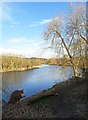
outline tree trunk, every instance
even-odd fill
[[[30,97],[23,100],[21,101],[25,101],[27,103],[31,103],[41,98],[52,95],[58,95],[55,90],[54,88],[49,90],[44,90],[34,95],[33,95]]]
[[[78,66],[73,66],[74,74],[75,77],[78,77]]]

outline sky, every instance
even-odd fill
[[[43,34],[47,27],[47,24],[51,21],[53,17],[55,17],[59,15],[68,14],[69,12],[69,3],[67,2],[6,2],[2,3],[2,6],[1,8],[1,4],[0,3],[0,11],[2,7],[2,10],[0,13],[0,22],[2,18],[2,43],[0,46],[0,51],[2,51],[2,53],[11,53],[24,55],[26,57],[40,57],[47,58],[54,57],[57,55],[53,52],[55,51],[50,49],[46,49],[49,45],[49,43],[43,39]]]

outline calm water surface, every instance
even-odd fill
[[[73,75],[73,69],[70,67],[55,66],[53,65],[42,65],[42,67],[38,69],[29,70],[25,71],[17,72],[7,72],[2,74],[3,77],[2,82],[2,95],[3,101],[4,99],[7,103],[9,99],[11,94],[13,91],[19,89],[17,90],[24,89],[24,94],[25,92],[26,97],[30,96],[42,90],[47,89],[51,87],[57,83],[59,83],[59,82],[67,80],[67,79],[72,77]]]

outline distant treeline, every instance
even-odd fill
[[[46,63],[49,64],[59,65],[64,66],[72,66],[71,61],[68,59],[70,58],[64,57],[63,58],[55,59],[54,58],[48,59]],[[81,58],[77,57],[73,57],[72,59],[76,65],[78,58],[79,60],[79,68],[85,68],[83,67],[88,68],[88,63],[87,65],[88,57],[79,57]]]
[[[40,60],[42,59],[34,58],[25,58],[18,56],[7,56],[9,55],[5,56],[7,55],[2,55],[2,59],[1,57],[2,63],[2,71],[8,71],[19,70],[23,70],[32,69],[35,65],[35,67],[40,65],[43,64],[44,59]]]
[[[53,58],[48,59],[40,58],[27,58],[20,56],[3,55],[2,55],[1,59],[2,63],[0,64],[2,64],[1,68],[2,70],[0,71],[10,71],[25,70],[32,69],[42,65],[43,64],[60,65],[65,66],[71,66],[71,64],[69,60],[69,58],[65,57],[57,59]],[[88,58],[84,57],[81,57],[79,63],[79,67],[83,68],[85,66],[87,69],[88,67],[87,63],[88,59]],[[75,61],[79,58],[73,58],[74,62],[77,62]]]

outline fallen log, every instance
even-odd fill
[[[52,96],[56,95],[55,96],[59,94],[55,91],[54,87],[53,89],[48,90],[44,90],[36,94],[31,96],[32,97],[27,98],[24,100],[23,101],[27,103],[31,103],[39,99],[44,97],[54,95]]]

